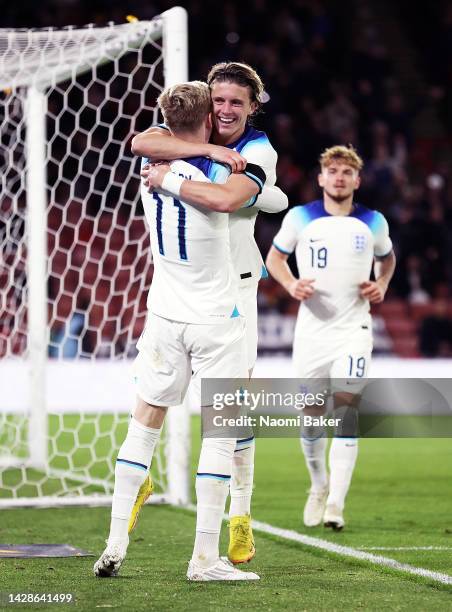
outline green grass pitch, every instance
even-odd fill
[[[92,565],[104,546],[109,520],[109,508],[20,509],[0,511],[0,543],[67,543],[90,550],[96,557],[61,559],[0,559],[0,592],[75,593],[77,610],[108,608],[122,610],[228,610],[237,608],[271,610],[424,610],[429,609],[452,610],[452,587],[305,546],[256,532],[257,557],[248,567],[262,576],[260,582],[240,584],[187,584],[185,573],[193,542],[195,518],[189,511],[167,507],[146,506],[132,538],[127,559],[118,578],[99,580],[92,575]],[[261,521],[356,548],[383,547],[395,548],[442,547],[447,550],[388,550],[372,552],[420,567],[452,575],[452,446],[449,439],[368,439],[360,441],[360,454],[346,508],[346,529],[340,533],[332,533],[321,528],[305,529],[300,520],[309,482],[297,439],[261,439],[257,441],[255,486],[253,517]],[[194,433],[193,471],[199,449],[199,434]],[[222,552],[227,550],[227,529],[223,527]],[[194,431],[199,432],[199,421],[194,419]],[[54,604],[40,609],[55,609]]]

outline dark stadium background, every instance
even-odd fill
[[[449,261],[452,247],[452,2],[446,0],[409,2],[378,0],[295,0],[276,4],[267,0],[208,2],[121,2],[109,0],[46,0],[3,3],[1,27],[34,27],[97,24],[113,21],[122,23],[129,12],[146,20],[179,3],[189,12],[189,51],[190,79],[204,78],[213,62],[228,60],[246,61],[255,67],[263,78],[269,98],[254,125],[266,131],[279,155],[278,184],[289,196],[290,206],[315,199],[319,194],[316,188],[317,158],[325,147],[339,143],[352,143],[365,159],[362,186],[356,198],[365,205],[382,211],[388,220],[399,264],[385,302],[373,310],[377,321],[378,349],[404,357],[429,356],[452,356],[452,310],[451,295],[452,267]],[[297,305],[270,279],[261,283],[259,302],[261,317],[274,314],[294,317]],[[259,215],[255,233],[264,257],[283,215]]]

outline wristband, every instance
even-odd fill
[[[161,189],[169,193],[174,196],[179,196],[182,184],[186,180],[182,177],[170,171],[165,174],[162,182]]]

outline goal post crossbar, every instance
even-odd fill
[[[140,21],[117,25],[111,24],[107,27],[95,27],[93,23],[83,28],[68,27],[61,30],[50,28],[35,30],[22,30],[0,29],[0,89],[9,88],[14,81],[15,87],[27,87],[31,86],[41,89],[66,80],[75,74],[79,75],[94,67],[110,61],[122,54],[125,49],[135,48],[144,42],[157,41],[162,35],[164,18],[157,18],[150,21]]]

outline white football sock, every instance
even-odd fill
[[[335,505],[342,511],[345,503],[345,499],[349,489],[358,453],[358,438],[337,438],[333,438],[330,449],[329,458],[330,476],[329,493],[327,501],[327,505]]]
[[[196,535],[192,559],[195,564],[202,567],[208,567],[214,564],[219,558],[219,540],[223,515],[229,489],[232,459],[236,443],[235,439],[224,439],[204,438],[202,445],[196,481],[197,509],[197,516]]]
[[[122,541],[127,538],[128,524],[133,507],[140,487],[147,475],[155,447],[160,437],[161,429],[148,428],[132,418],[129,424],[127,435],[119,451],[115,468],[115,482],[111,514],[111,520],[109,542]]]
[[[229,512],[229,517],[238,516],[242,516],[250,513],[251,498],[253,489],[255,442],[254,436],[252,439],[238,440],[236,446],[233,458],[230,491],[231,500]]]
[[[327,438],[323,434],[315,439],[311,439],[306,437],[301,437],[301,447],[304,454],[307,468],[310,475],[312,491],[320,491],[324,489],[328,486],[328,477],[326,465],[326,454]]]

